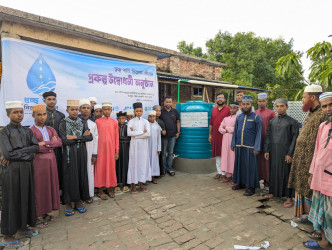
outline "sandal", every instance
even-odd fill
[[[322,235],[318,230],[317,232],[316,230],[308,234],[308,235],[310,238],[315,240],[318,241],[322,240]],[[315,233],[316,236],[314,236]]]
[[[86,200],[87,205],[88,204],[92,204],[93,202],[93,198],[88,199],[90,200]]]
[[[237,186],[237,184],[233,182],[228,185],[231,187]]]
[[[217,175],[213,178],[216,179],[220,179],[221,174],[220,176],[220,174],[215,174]]]
[[[114,190],[114,193],[121,193],[121,188],[120,187],[116,187]]]
[[[268,194],[263,197],[266,198],[270,199],[274,197],[274,195],[272,194]]]
[[[55,217],[51,215],[46,214],[43,216],[43,220],[49,222],[55,221],[57,219]]]
[[[324,248],[322,248],[319,246],[317,241],[305,241],[304,243],[303,241],[303,246],[307,248],[314,249],[324,250]]]
[[[39,234],[38,231],[34,232],[33,231],[32,229],[28,229],[26,232],[22,233],[16,233],[19,235],[24,236],[30,238],[37,236]]]
[[[88,211],[87,210],[82,203],[82,207],[78,207],[74,208],[80,213],[84,213]]]
[[[226,183],[232,180],[232,177],[227,177],[222,179],[218,182],[222,183]]]
[[[301,215],[300,218],[296,217],[295,220],[297,223],[307,224],[311,224],[311,223],[308,219],[308,215]]]
[[[148,192],[148,189],[144,187],[139,189],[143,192]]]
[[[125,193],[130,192],[129,188],[127,187],[129,186],[124,186],[123,189],[124,194]]]
[[[113,192],[109,192],[108,195],[110,198],[114,198],[115,197],[115,193]]]
[[[23,243],[19,243],[19,242],[18,238],[17,240],[10,242],[5,243],[1,241],[0,240],[0,245],[6,248],[11,249],[17,249],[23,246]]]
[[[283,207],[286,208],[291,208],[293,206],[293,202],[284,202]]]
[[[73,216],[75,214],[74,209],[69,209],[71,210],[65,209],[64,209],[66,217],[67,216]]]
[[[48,225],[48,223],[47,222],[40,219],[37,219],[36,226],[37,228],[42,229],[47,227]]]
[[[133,194],[137,194],[138,193],[137,190],[131,190],[132,195]]]
[[[107,200],[108,198],[106,194],[104,193],[98,193],[97,196],[102,200]]]
[[[154,184],[158,184],[158,183],[154,178],[151,182]]]

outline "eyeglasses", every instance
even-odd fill
[[[223,97],[218,97],[216,98],[217,100],[222,99],[226,99]]]

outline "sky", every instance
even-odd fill
[[[234,34],[238,32],[253,32],[259,37],[282,38],[287,42],[294,38],[294,49],[305,52],[316,43],[324,40],[332,42],[328,35],[332,34],[332,17],[331,13],[332,5],[332,0],[216,0],[169,0],[165,1],[151,0],[123,0],[119,1],[109,0],[82,0],[78,1],[60,0],[53,1],[37,0],[0,0],[0,5],[47,17],[105,32],[130,39],[175,50],[179,41],[193,42],[195,46],[205,47],[205,42],[215,36],[219,30]],[[308,69],[310,65],[310,61],[303,57],[303,68]],[[304,73],[308,75],[308,70]]]

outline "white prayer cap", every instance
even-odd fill
[[[5,103],[6,109],[20,108],[23,108],[23,103],[20,101],[8,101]]]
[[[86,104],[90,106],[91,106],[89,99],[80,99],[79,102],[79,106],[85,105]]]
[[[148,115],[152,115],[156,116],[156,111],[152,110],[150,110],[149,112],[148,110]]]
[[[258,99],[267,99],[268,98],[267,93],[258,93],[257,98]]]
[[[101,104],[97,104],[94,106],[94,110],[98,109],[102,109],[102,105]]]
[[[320,101],[326,98],[332,98],[332,92],[326,92],[322,94],[319,96],[319,101]]]
[[[306,86],[304,90],[304,93],[322,93],[323,91],[321,86],[319,85],[312,84],[307,86]]]
[[[89,97],[88,99],[90,102],[93,101],[97,103],[98,103],[97,98],[95,97]]]
[[[134,114],[133,110],[130,109],[125,111],[127,114],[127,116],[130,115],[134,116]]]
[[[102,107],[107,107],[105,106],[112,107],[112,103],[110,102],[103,102],[102,105]]]

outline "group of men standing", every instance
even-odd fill
[[[267,108],[268,99],[265,93],[258,94],[258,109],[254,111],[251,96],[247,96],[242,92],[237,93],[237,102],[232,102],[228,108],[224,95],[221,93],[216,96],[216,107],[212,110],[209,133],[213,155],[216,159],[217,175],[214,177],[222,183],[232,182],[228,184],[235,190],[245,188],[244,195],[249,196],[255,194],[255,189],[260,187],[259,181],[264,182],[266,198],[281,197],[286,198],[283,205],[286,209],[294,206],[294,216],[296,221],[300,223],[312,223],[315,231],[308,235],[316,240],[303,242],[304,246],[310,248],[330,248],[332,241],[332,150],[331,129],[332,109],[332,92],[323,93],[321,85],[310,85],[305,88],[302,99],[303,111],[308,113],[300,130],[298,121],[287,115],[288,100],[283,98],[275,100],[276,113]]]
[[[39,234],[35,227],[44,228],[56,218],[51,215],[52,211],[60,209],[60,201],[65,207],[64,211],[66,216],[73,216],[76,212],[83,213],[87,212],[86,204],[92,204],[95,193],[103,200],[115,197],[115,193],[126,192],[137,193],[136,184],[142,192],[147,192],[146,186],[148,181],[157,184],[157,179],[167,173],[173,177],[175,173],[172,168],[173,152],[175,140],[180,134],[179,116],[178,111],[172,108],[172,98],[166,97],[163,109],[158,105],[154,106],[154,110],[148,112],[148,120],[143,118],[143,104],[138,102],[133,104],[133,110],[117,112],[117,121],[111,118],[112,108],[112,103],[106,101],[99,105],[95,96],[88,99],[68,99],[66,107],[67,117],[56,109],[56,92],[45,92],[43,96],[45,104],[34,105],[32,114],[34,121],[30,128],[20,125],[24,117],[23,105],[21,101],[12,101],[6,102],[6,112],[11,122],[0,131],[0,139],[1,165],[3,169],[2,181],[2,198],[1,231],[4,236],[0,244],[8,248],[19,248],[24,244],[14,236],[21,235],[28,237],[33,237]],[[161,155],[162,162],[158,162]]]

